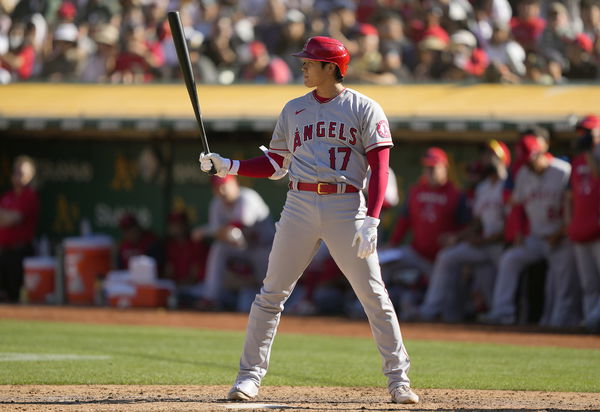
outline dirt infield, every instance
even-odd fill
[[[356,411],[386,411],[409,410],[417,411],[480,410],[521,410],[526,411],[549,410],[597,410],[600,405],[600,394],[593,394],[499,391],[488,391],[429,389],[417,390],[423,401],[417,405],[398,405],[390,403],[384,388],[263,387],[259,400],[250,404],[225,402],[224,397],[229,387],[221,386],[114,386],[96,385],[87,386],[0,386],[0,410],[5,411],[157,411],[196,411],[261,410]]]
[[[277,387],[262,387],[260,399],[250,404],[230,403],[223,400],[229,387],[219,386],[176,386],[102,385],[54,386],[0,385],[0,411],[182,411],[272,410],[367,411],[410,410],[421,411],[450,410],[524,410],[528,411],[547,410],[600,410],[600,393],[577,393],[490,391],[434,389],[416,389],[422,402],[414,407],[391,404],[385,388]],[[120,310],[101,308],[83,308],[40,306],[18,306],[0,305],[0,319],[13,319],[114,324],[149,325],[236,330],[244,330],[246,323],[246,314],[172,312],[161,310]],[[528,328],[501,328],[465,325],[440,325],[408,323],[401,326],[406,339],[423,339],[553,346],[600,349],[600,336],[565,333]],[[283,316],[280,333],[331,334],[341,336],[371,336],[367,322],[345,319]]]

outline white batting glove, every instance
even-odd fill
[[[357,256],[362,259],[366,258],[370,255],[375,252],[377,245],[377,228],[381,220],[367,215],[362,225],[357,231],[352,242],[352,247],[358,244]]]
[[[207,153],[209,154],[200,153],[199,159],[201,170],[208,173],[214,166],[217,176],[222,178],[226,176],[231,167],[232,163],[231,159],[221,157],[221,156],[215,153]]]

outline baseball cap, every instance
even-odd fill
[[[592,114],[588,114],[590,115],[587,115],[579,121],[577,123],[576,128],[579,129],[591,130],[593,129],[600,128],[600,117],[597,116]]]
[[[452,44],[458,45],[459,44],[467,46],[474,49],[477,45],[477,41],[475,36],[470,32],[466,30],[460,30],[451,35],[450,39]]]
[[[77,10],[74,4],[68,1],[64,1],[61,5],[58,10],[58,13],[60,17],[68,19],[71,19],[76,16]]]
[[[573,40],[573,43],[579,47],[581,49],[587,52],[591,52],[593,48],[593,42],[591,38],[586,34],[584,33],[578,33]]]
[[[70,23],[65,23],[58,25],[54,33],[54,40],[56,41],[77,42],[78,33],[78,29],[74,24]]]
[[[446,166],[448,165],[448,159],[446,153],[441,149],[437,147],[430,147],[421,159],[421,164],[424,166],[434,166],[438,164],[442,164]]]
[[[98,28],[94,33],[92,37],[95,42],[108,45],[114,45],[117,43],[119,35],[118,29],[114,25],[107,24]]]
[[[216,175],[212,175],[210,178],[210,183],[213,188],[217,188],[226,183],[232,180],[236,180],[236,177],[233,175],[227,175],[224,177],[220,177]]]
[[[505,143],[502,142],[495,139],[492,139],[487,142],[487,147],[506,165],[504,166],[509,166],[511,162],[511,156],[510,151]]]
[[[286,12],[285,19],[286,23],[304,23],[306,19],[306,16],[300,11],[296,9],[291,9]]]
[[[519,144],[520,144],[523,156],[526,161],[530,161],[538,154],[544,151],[541,145],[537,136],[533,135],[526,135],[520,140]]]
[[[377,36],[379,35],[378,31],[376,27],[370,24],[366,23],[360,23],[358,27],[358,34],[361,35],[367,36],[369,35],[373,35]]]
[[[265,44],[259,41],[254,41],[249,44],[249,48],[250,54],[253,58],[256,58],[263,55],[267,53],[267,50]]]

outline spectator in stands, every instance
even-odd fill
[[[376,22],[376,27],[378,28],[380,37],[380,45],[379,49],[382,56],[382,71],[393,73],[399,81],[407,81],[411,79],[410,69],[415,67],[415,49],[413,44],[404,36],[404,25],[401,18],[398,14],[387,12],[378,18]]]
[[[254,27],[254,31],[256,38],[261,40],[270,54],[274,53],[280,32],[282,26],[286,20],[286,6],[284,2],[277,0],[267,0],[263,12]]]
[[[561,327],[576,326],[580,318],[579,285],[577,275],[573,269],[575,263],[573,254],[572,245],[565,235],[566,231],[565,220],[562,212],[571,170],[569,163],[554,157],[543,146],[536,135],[527,135],[522,140],[522,150],[527,164],[519,169],[511,199],[511,203],[523,205],[530,225],[530,234],[521,242],[517,239],[516,243],[502,254],[495,283],[491,311],[482,319],[487,322],[502,324],[512,324],[516,322],[517,311],[516,298],[520,276],[525,267],[542,258],[546,260],[548,267],[545,283],[544,308],[540,324],[544,326]]]
[[[80,76],[80,80],[84,82],[95,83],[105,83],[109,81],[110,75],[114,70],[116,61],[117,49],[117,44],[119,33],[117,28],[109,24],[94,27],[91,37],[95,43],[96,49],[94,53],[88,57],[82,69]]]
[[[236,177],[228,174],[225,178],[211,177],[211,183],[214,196],[210,203],[208,224],[194,230],[193,237],[197,241],[207,238],[214,238],[208,257],[203,296],[198,305],[199,309],[211,309],[225,307],[232,294],[236,295],[233,310],[248,311],[266,271],[268,256],[275,230],[273,221],[268,207],[258,193],[250,188],[240,187]]]
[[[359,46],[357,42],[356,35],[359,31],[356,16],[356,2],[349,0],[331,0],[326,20],[328,24],[327,29],[328,35],[342,42],[352,56],[356,54],[359,50]]]
[[[221,15],[214,21],[211,34],[205,42],[202,51],[212,62],[218,70],[218,82],[221,84],[231,84],[238,78],[238,74],[240,63],[240,50],[243,42],[236,34],[233,25],[233,21],[231,17],[225,15]]]
[[[418,43],[418,54],[417,63],[414,70],[414,80],[419,81],[424,81],[441,80],[444,73],[447,67],[447,45],[442,39],[436,36],[429,36]]]
[[[289,67],[282,59],[276,56],[271,56],[263,43],[258,41],[253,41],[248,46],[250,57],[250,61],[241,68],[240,75],[240,80],[246,82],[259,83],[264,84],[268,83],[277,84],[283,84],[290,83],[292,79],[292,75]]]
[[[581,17],[583,25],[583,33],[590,37],[591,39],[595,39],[597,40],[600,36],[600,1],[596,0],[583,0],[581,3]]]
[[[383,58],[379,50],[379,35],[377,29],[372,25],[365,23],[358,24],[357,46],[357,51],[351,60],[346,77],[348,82],[354,82],[389,85],[396,83],[397,79],[392,72],[384,70],[383,62]]]
[[[481,49],[477,47],[477,41],[474,35],[470,32],[466,30],[460,30],[452,34],[450,45],[450,54],[451,66],[445,71],[444,76],[445,80],[458,81],[474,78],[481,78],[486,70],[488,63],[488,59],[486,53]]]
[[[540,0],[522,0],[518,3],[517,10],[517,16],[513,17],[510,22],[512,34],[514,38],[523,48],[527,52],[536,52],[538,43],[546,26],[546,22],[541,16]]]
[[[570,189],[571,207],[567,208],[570,220],[568,227],[568,235],[574,245],[575,259],[583,293],[583,306],[584,326],[591,331],[600,332],[600,148],[600,118],[595,115],[588,115],[580,120],[577,125],[579,153],[572,159],[572,171]]]
[[[291,9],[286,14],[285,22],[281,25],[280,32],[277,37],[277,42],[275,46],[275,54],[284,60],[292,72],[292,76],[297,72],[295,82],[301,82],[303,75],[300,66],[301,61],[291,55],[302,48],[305,42],[306,26],[306,17],[302,12],[296,9]]]
[[[132,83],[145,83],[150,82],[159,75],[159,69],[164,62],[164,55],[160,43],[149,41],[145,38],[145,30],[143,26],[139,25],[134,25],[126,28],[122,47],[116,56],[115,68],[111,76],[111,82],[131,84]]]
[[[540,38],[538,50],[538,55],[546,52],[550,50],[554,50],[564,55],[566,51],[566,45],[571,39],[575,37],[575,33],[574,28],[571,24],[567,9],[561,2],[552,2],[548,11],[548,22]]]
[[[525,64],[526,55],[525,51],[521,45],[510,38],[510,27],[494,22],[492,35],[487,45],[484,50],[488,56],[490,63],[485,76],[487,80],[495,82],[510,83],[518,83],[521,77],[525,75],[526,71]]]
[[[6,302],[15,303],[19,301],[20,293],[23,282],[23,258],[34,254],[33,245],[32,245],[37,227],[40,206],[37,193],[32,187],[32,182],[35,176],[36,170],[34,160],[27,156],[19,156],[14,161],[11,179],[12,189],[0,196],[0,302]]]
[[[456,322],[464,319],[469,288],[462,278],[464,266],[468,265],[472,272],[476,269],[484,270],[473,273],[475,278],[472,283],[476,286],[475,291],[484,299],[477,304],[490,306],[496,269],[504,247],[505,185],[508,174],[507,169],[510,163],[510,151],[504,143],[496,140],[490,140],[486,144],[481,156],[482,174],[486,177],[476,187],[473,208],[473,218],[468,226],[456,236],[457,243],[441,250],[436,257],[429,284],[420,313],[421,318],[425,320],[433,320],[439,317],[445,321]]]
[[[191,236],[191,229],[187,213],[184,211],[173,211],[168,215],[167,233],[167,237],[164,245],[166,254],[164,268],[164,276],[168,279],[174,281],[177,291],[177,299],[179,307],[191,307],[197,299],[201,296],[202,290],[201,286],[205,272],[204,271],[207,253],[207,249],[204,243],[194,241]]]
[[[142,227],[134,214],[130,213],[124,213],[119,222],[119,227],[121,231],[121,239],[118,248],[118,265],[119,269],[127,269],[130,257],[141,255],[151,255],[156,258],[155,251],[157,240],[156,236],[150,231]]]
[[[590,37],[583,33],[580,33],[571,41],[567,44],[566,54],[568,61],[568,68],[563,75],[569,80],[593,80],[598,78],[599,72],[597,63],[593,58],[593,51],[594,45]]]
[[[84,57],[78,46],[79,33],[77,27],[72,23],[61,23],[56,29],[53,34],[51,51],[45,58],[43,64],[42,75],[46,80],[60,82],[76,80]]]
[[[5,51],[0,50],[0,84],[4,84],[18,80],[26,80],[31,77],[34,69],[34,65],[37,53],[34,47],[34,42],[36,27],[32,21],[13,21],[8,34],[8,47],[5,46]]]
[[[419,276],[412,282],[421,286],[415,291],[417,295],[410,298],[415,300],[409,305],[402,305],[406,313],[401,313],[401,317],[412,317],[416,308],[415,304],[420,304],[424,286],[431,273],[433,263],[440,249],[455,243],[455,236],[458,231],[468,220],[468,212],[466,208],[465,198],[448,178],[448,157],[442,149],[431,146],[420,160],[423,167],[423,175],[420,179],[410,190],[389,243],[389,246],[398,248],[397,256],[382,267],[382,272],[387,281],[391,281],[395,273],[407,269],[417,269]],[[412,242],[408,245],[398,247],[408,232],[412,232]]]

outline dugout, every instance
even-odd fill
[[[38,233],[57,239],[76,234],[82,219],[89,219],[94,231],[115,235],[119,218],[125,211],[136,213],[142,224],[160,234],[164,231],[165,216],[174,208],[186,209],[194,224],[206,221],[208,201],[211,196],[207,176],[199,171],[197,158],[201,148],[190,102],[184,84],[130,85],[97,85],[20,83],[0,87],[0,189],[5,190],[10,184],[10,163],[16,154],[28,154],[38,161],[37,187],[41,196],[42,208]],[[576,118],[589,113],[600,113],[600,86],[591,85],[557,86],[428,84],[388,86],[349,85],[379,102],[387,113],[396,145],[392,153],[391,166],[396,172],[401,195],[420,175],[419,157],[428,145],[436,144],[447,150],[451,157],[451,176],[458,184],[465,183],[465,165],[476,156],[478,143],[490,138],[513,141],[520,130],[536,123],[549,128],[553,138],[552,151],[559,154],[568,154]],[[307,92],[303,86],[270,86],[248,85],[220,86],[200,85],[199,97],[211,149],[229,157],[246,158],[260,155],[259,145],[268,144],[277,116],[286,101]],[[276,216],[281,208],[287,188],[285,182],[242,178],[241,183],[259,190]],[[394,211],[385,216],[384,228],[391,228]]]

